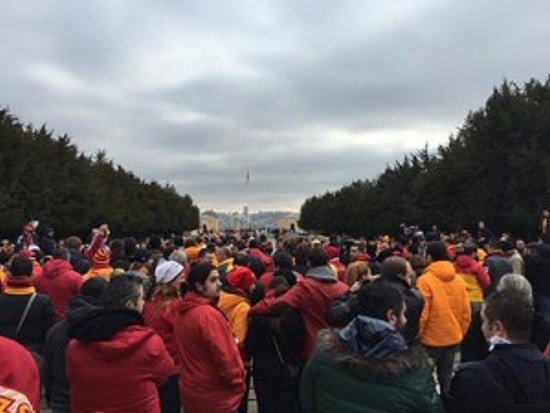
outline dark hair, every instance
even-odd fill
[[[9,267],[12,276],[29,276],[32,274],[33,266],[32,262],[29,258],[20,256],[14,256]]]
[[[52,258],[55,259],[61,259],[67,261],[71,260],[70,259],[70,254],[69,249],[61,247],[57,247],[52,253]]]
[[[109,283],[107,280],[101,277],[91,277],[83,283],[80,290],[80,294],[98,299],[102,299],[104,293]]]
[[[216,267],[207,262],[203,262],[195,265],[191,268],[189,273],[187,277],[187,288],[192,291],[197,291],[196,283],[203,285],[206,281],[212,271],[217,269]]]
[[[250,261],[250,256],[247,254],[243,252],[238,252],[235,256],[233,261],[234,265],[248,266],[248,265]]]
[[[103,294],[103,304],[106,309],[120,309],[125,308],[128,300],[135,302],[139,296],[141,286],[143,287],[144,293],[147,290],[148,284],[146,277],[142,274],[135,271],[128,271],[118,275],[112,276]]]
[[[483,313],[489,322],[500,321],[505,329],[507,334],[513,341],[518,342],[525,343],[529,342],[533,315],[532,301],[522,292],[511,290],[502,290],[493,293],[484,300]]]
[[[283,268],[284,269],[278,269],[273,273],[273,277],[280,277],[284,278],[287,282],[289,286],[294,286],[297,282],[297,278],[295,273],[291,269],[287,269]]]
[[[69,236],[65,241],[65,246],[70,250],[75,250],[79,251],[82,247],[82,240],[77,236]]]
[[[292,269],[293,265],[292,260],[292,256],[286,251],[277,251],[273,256],[273,261],[275,268],[284,269]]]
[[[308,258],[310,266],[312,267],[316,267],[323,266],[328,264],[328,258],[327,254],[323,248],[319,247],[313,247],[309,252]]]
[[[300,244],[295,249],[293,254],[296,266],[302,265],[304,266],[308,265],[308,258],[310,249],[311,249],[309,245],[305,244]]]
[[[126,257],[132,257],[135,252],[137,248],[137,240],[133,237],[127,237],[123,239],[124,245],[124,253]]]
[[[359,314],[382,320],[387,321],[387,311],[392,310],[397,315],[403,311],[404,305],[404,296],[401,290],[393,284],[386,281],[377,282],[364,284],[358,291],[357,296],[357,309]]]
[[[432,241],[427,244],[426,251],[426,255],[431,257],[433,261],[442,261],[449,260],[447,253],[446,248],[443,242],[439,241]]]
[[[392,256],[387,258],[381,263],[380,268],[380,275],[382,279],[389,280],[394,280],[400,276],[405,276],[407,271],[407,260],[401,257],[396,256]]]

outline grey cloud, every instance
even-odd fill
[[[402,2],[234,1],[230,2],[148,1],[115,2],[54,1],[36,4],[32,14],[21,2],[7,2],[0,19],[0,105],[9,106],[24,122],[45,123],[59,133],[68,133],[79,148],[89,153],[106,148],[109,157],[142,178],[173,183],[181,193],[189,193],[200,206],[221,209],[249,204],[252,209],[286,206],[295,210],[307,196],[335,189],[356,179],[373,178],[411,147],[421,147],[427,142],[442,142],[462,121],[469,110],[482,106],[491,89],[505,78],[521,83],[531,77],[546,78],[550,57],[545,52],[550,29],[546,21],[550,11],[550,2],[530,1],[442,2],[433,0]],[[440,136],[428,135],[415,143],[372,141],[384,131],[425,130],[426,125],[441,132]],[[362,137],[363,141],[327,143],[329,135]],[[251,173],[251,181],[245,185],[246,170]]]

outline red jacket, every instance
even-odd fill
[[[482,264],[477,261],[473,258],[467,255],[461,255],[457,257],[454,265],[457,273],[470,274],[475,275],[480,286],[484,291],[488,288],[491,282],[490,277],[486,270],[483,268]]]
[[[153,298],[145,304],[143,314],[145,325],[156,331],[158,335],[162,338],[167,349],[174,362],[176,369],[173,374],[178,374],[181,362],[179,352],[175,338],[173,322],[173,310],[179,300],[177,299],[163,299],[159,294],[153,296]]]
[[[221,311],[211,304],[207,298],[189,291],[180,301],[176,307],[174,317],[174,323],[176,339],[181,357],[180,391],[182,403],[186,413],[230,413],[235,411],[239,405],[245,392],[245,375],[243,365],[236,342],[228,322]]]
[[[141,413],[161,413],[157,386],[163,383],[174,371],[173,362],[167,352],[162,340],[152,329],[138,325],[131,325],[119,331],[107,341],[84,342],[75,339],[70,342],[67,351],[67,377],[70,384],[72,413],[120,413],[124,412]]]
[[[65,318],[65,314],[68,302],[74,295],[78,294],[84,281],[82,277],[78,272],[74,271],[69,261],[58,259],[53,259],[44,265],[42,274],[38,275],[34,280],[34,286],[38,292],[48,295],[52,303],[56,317],[60,320]]]
[[[316,343],[318,332],[322,329],[329,327],[326,318],[326,314],[334,299],[344,294],[348,291],[348,286],[344,283],[338,281],[328,266],[322,268],[328,280],[322,281],[313,278],[310,270],[303,281],[299,282],[295,285],[286,293],[275,300],[261,301],[251,309],[251,314],[260,314],[267,313],[273,305],[280,303],[284,303],[293,308],[299,310],[303,318],[306,331],[304,341],[304,347],[302,353],[306,360],[312,353]],[[329,280],[330,276],[334,280]]]
[[[32,356],[23,346],[16,342],[7,338],[0,336],[0,385],[17,391],[25,395],[29,400],[37,412],[40,410],[40,380],[38,370],[35,362]]]

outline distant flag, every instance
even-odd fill
[[[251,171],[247,170],[246,177],[246,183],[248,184],[250,181],[250,172]]]

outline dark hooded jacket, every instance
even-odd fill
[[[471,413],[476,412],[493,413],[545,413],[550,412],[550,359],[544,357],[540,351],[530,344],[498,344],[485,360],[477,362],[466,363],[459,368],[452,381],[449,394],[445,399],[445,404],[448,412],[455,413]]]
[[[418,342],[418,338],[420,317],[424,306],[424,300],[419,291],[413,288],[405,281],[399,278],[388,278],[383,281],[389,282],[398,287],[404,295],[406,304],[406,313],[407,323],[403,329],[402,333],[407,343],[412,344]],[[359,305],[356,293],[350,292],[336,299],[331,305],[327,313],[327,319],[330,326],[337,327],[343,327],[349,323],[359,312]]]
[[[427,355],[420,346],[408,347],[406,342],[399,332],[389,324],[381,320],[359,315],[338,333],[331,330],[324,330],[320,332],[318,345],[315,352],[303,371],[300,398],[305,411],[309,413],[328,413],[413,412],[426,413],[443,411],[439,397],[435,390],[435,385]]]
[[[541,296],[550,297],[550,244],[540,244],[533,248],[530,254],[525,257],[526,278],[528,278],[532,285],[535,296]]]
[[[66,352],[69,341],[68,335],[69,325],[84,317],[91,312],[101,307],[100,300],[84,295],[76,295],[70,300],[66,314],[66,319],[57,323],[49,330],[47,334],[43,352],[45,364],[44,385],[46,398],[54,413],[70,412],[70,393],[66,375]]]
[[[161,413],[157,387],[166,381],[175,371],[174,363],[169,355],[161,338],[151,329],[143,326],[144,322],[142,316],[136,310],[124,309],[107,310],[99,309],[90,312],[69,327],[69,337],[76,339],[70,341],[67,352],[67,375],[70,385],[71,413],[90,413],[94,412],[111,413],[127,412],[142,413]]]

